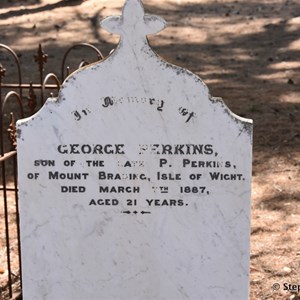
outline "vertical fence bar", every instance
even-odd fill
[[[11,271],[10,250],[9,230],[8,211],[7,195],[6,180],[6,174],[5,161],[2,161],[1,164],[2,180],[3,190],[4,212],[5,231],[6,241],[6,252],[7,260],[8,276],[9,296],[12,297],[12,276]],[[3,110],[2,95],[2,79],[5,75],[5,69],[4,69],[1,64],[0,69],[0,95],[1,99],[0,108],[0,119],[1,117],[0,124],[1,140],[0,151],[2,157],[4,154],[4,139],[3,135],[4,129]]]
[[[0,153],[2,157],[4,150],[5,149],[2,149],[3,142],[2,125],[1,126],[2,122],[2,79],[5,75],[5,70],[0,62],[0,119],[1,117],[0,124],[0,133],[1,137],[0,144],[1,142],[0,149]],[[2,300],[2,289],[0,285],[0,300]],[[2,166],[1,169],[2,171]]]
[[[4,219],[5,225],[6,247],[7,264],[8,272],[8,280],[9,296],[12,297],[12,274],[11,269],[10,248],[10,242],[9,227],[8,206],[7,197],[6,176],[6,170],[5,161],[1,161],[2,181],[3,190],[4,210]],[[0,116],[1,120],[0,124],[1,138],[1,156],[5,155],[4,154],[4,142],[3,133],[4,129],[3,110],[3,103],[1,103],[0,108]],[[2,83],[2,81],[0,81],[0,86]]]
[[[18,252],[18,263],[19,269],[20,287],[22,287],[22,281],[21,274],[22,270],[21,263],[21,253],[20,232],[19,207],[18,196],[18,188],[17,167],[17,157],[15,154],[13,157],[13,172],[14,194],[15,201],[16,221],[17,230]],[[16,129],[14,113],[12,111],[10,114],[10,123],[8,131],[8,137],[11,144],[11,149],[12,151],[16,151],[17,147],[16,136]],[[21,97],[17,100],[19,100],[19,104],[21,113],[21,118],[24,118],[24,111],[22,105],[22,101]]]
[[[4,161],[0,164],[2,164],[2,179],[3,191],[4,205],[5,225],[6,245],[7,264],[8,272],[8,280],[9,292],[9,296],[12,297],[12,274],[11,269],[10,250],[10,241],[9,228],[8,209],[7,197],[6,180],[6,176],[5,161]]]
[[[15,196],[16,216],[17,233],[18,245],[18,258],[19,270],[20,286],[22,289],[22,262],[21,251],[20,232],[20,228],[19,209],[19,204],[18,191],[17,172],[17,159],[16,154],[13,159],[14,177],[14,184]]]
[[[8,202],[7,195],[7,188],[6,184],[7,184],[6,172],[5,160],[2,161],[2,179],[3,191],[4,205],[5,223],[6,245],[7,262],[8,272],[8,287],[10,299],[13,296],[12,285],[13,284],[12,277],[11,261],[10,250],[10,243],[9,220]],[[21,117],[24,117],[24,113],[23,109],[22,100],[19,94],[11,90],[5,97],[1,105],[0,112],[1,122],[1,155],[4,156],[4,117],[3,119],[5,105],[11,97],[15,97],[18,101],[19,107],[21,113]],[[8,133],[8,138],[11,143],[11,151],[14,151],[16,148],[16,139],[15,135],[16,131],[15,124],[15,120],[12,112],[10,116],[11,118],[9,127],[7,131]],[[16,175],[14,169],[14,177]],[[16,185],[15,187],[15,194],[16,192]],[[15,181],[16,184],[16,178]]]

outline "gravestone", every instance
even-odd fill
[[[122,16],[106,18],[102,23],[103,27],[121,36],[119,46],[106,60],[84,68],[70,75],[62,86],[57,99],[50,98],[39,112],[30,118],[19,121],[17,125],[23,286],[24,300],[115,299],[169,299],[239,300],[248,298],[251,160],[252,122],[232,114],[221,99],[211,97],[205,84],[191,72],[163,61],[149,46],[146,36],[165,28],[165,21],[156,16],[145,15],[140,0],[126,0]]]

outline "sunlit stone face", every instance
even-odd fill
[[[252,121],[234,116],[220,99],[210,97],[207,88],[200,78],[188,71],[165,62],[152,51],[146,39],[146,34],[158,32],[166,23],[157,16],[144,16],[141,1],[127,0],[122,16],[111,17],[103,21],[104,27],[121,35],[120,45],[106,60],[73,73],[65,82],[56,101],[49,99],[40,112],[28,119],[18,122],[18,150],[21,216],[21,229],[24,299],[170,299],[247,299],[249,279],[249,247],[251,160]]]

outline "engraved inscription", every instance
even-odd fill
[[[26,176],[31,180],[46,180],[61,182],[60,191],[63,195],[71,194],[75,197],[81,197],[83,202],[90,207],[119,207],[119,213],[126,215],[152,214],[154,208],[170,208],[174,207],[187,209],[193,201],[199,202],[203,197],[210,197],[214,192],[216,183],[227,181],[235,182],[244,181],[245,177],[236,164],[230,160],[212,159],[218,155],[213,144],[208,143],[186,144],[166,144],[156,143],[150,144],[140,143],[135,146],[130,159],[126,159],[129,153],[130,146],[122,143],[112,144],[103,144],[99,143],[89,144],[72,143],[56,145],[57,153],[66,159],[59,165],[58,161],[51,159],[34,159],[32,166],[40,171],[33,170]],[[87,181],[92,182],[96,187],[92,195],[87,192]],[[82,172],[71,172],[75,166],[82,168]],[[106,99],[105,104],[113,105],[110,99]],[[109,162],[111,156],[117,158]],[[131,207],[135,207],[135,211],[130,211]],[[135,200],[129,197],[135,195]]]

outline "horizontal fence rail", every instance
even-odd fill
[[[0,163],[1,173],[0,191],[2,195],[0,202],[0,221],[2,222],[0,228],[0,249],[0,300],[9,299],[22,299],[21,259],[19,217],[17,166],[16,123],[18,119],[33,115],[45,102],[46,97],[54,95],[48,91],[52,91],[58,92],[64,79],[70,74],[70,67],[66,64],[71,54],[77,49],[84,49],[84,55],[93,54],[93,57],[90,62],[85,59],[81,59],[77,66],[77,69],[87,65],[91,62],[101,61],[104,57],[99,49],[92,45],[87,43],[80,43],[72,46],[64,53],[60,70],[60,76],[54,73],[43,74],[49,57],[40,44],[36,54],[32,57],[37,66],[38,82],[24,82],[31,74],[22,74],[21,62],[16,52],[6,45],[0,43],[0,129],[1,133],[0,142]],[[5,56],[13,62],[8,66],[11,68],[16,68],[16,76],[9,80],[12,82],[6,82],[7,67],[2,61]],[[29,71],[33,73],[34,69]]]

